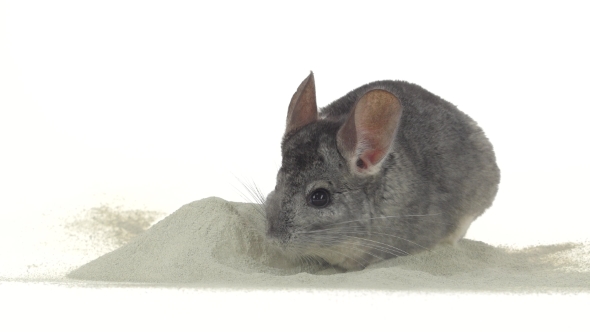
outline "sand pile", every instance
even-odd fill
[[[208,198],[185,205],[125,245],[71,272],[68,276],[76,279],[127,282],[162,283],[188,283],[203,287],[260,288],[323,288],[415,290],[523,291],[527,292],[546,291],[590,292],[590,245],[572,243],[532,247],[524,249],[497,248],[477,241],[462,240],[457,247],[444,246],[430,252],[384,261],[357,272],[339,273],[332,269],[321,269],[289,262],[264,240],[264,219],[253,204],[227,202],[218,198]]]

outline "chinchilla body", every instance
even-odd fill
[[[471,222],[491,206],[497,191],[500,177],[492,145],[476,122],[453,105],[417,85],[401,81],[377,81],[358,88],[318,111],[315,100],[314,74],[310,74],[294,95],[289,108],[286,131],[282,143],[282,165],[278,173],[275,190],[269,194],[265,203],[268,236],[279,244],[288,254],[303,260],[324,262],[344,270],[359,270],[376,261],[429,249],[440,243],[455,243],[464,236]]]

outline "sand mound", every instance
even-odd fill
[[[572,243],[532,247],[518,250],[494,247],[480,242],[464,240],[455,247],[444,246],[430,252],[385,261],[358,272],[338,273],[332,269],[318,270],[288,262],[263,239],[264,221],[253,204],[227,202],[218,198],[208,198],[185,205],[124,246],[105,255],[71,272],[68,277],[76,279],[125,282],[166,283],[189,283],[204,287],[261,288],[324,288],[411,290],[525,291],[590,291],[590,245]]]

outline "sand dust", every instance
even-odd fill
[[[85,234],[93,238],[99,238],[102,244],[115,247],[119,247],[127,243],[136,236],[145,232],[151,225],[166,214],[157,211],[141,210],[124,210],[120,206],[114,207],[104,204],[99,206],[88,209],[84,211],[72,221],[65,225],[67,230],[80,234]]]
[[[117,282],[164,283],[189,283],[198,287],[269,288],[366,289],[432,291],[573,292],[590,292],[590,245],[581,243],[536,246],[523,249],[501,248],[470,240],[461,240],[458,246],[442,246],[433,251],[384,261],[357,272],[340,273],[329,268],[315,269],[288,261],[263,239],[264,220],[252,204],[228,202],[218,198],[208,198],[185,205],[150,228],[127,244],[71,272],[68,278]]]

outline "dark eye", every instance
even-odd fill
[[[309,197],[309,202],[312,206],[320,208],[327,206],[330,200],[330,196],[329,192],[325,189],[321,188],[322,189],[317,189],[313,191]]]

